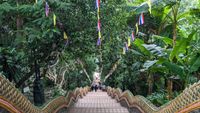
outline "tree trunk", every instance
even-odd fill
[[[154,79],[151,73],[149,73],[148,80],[147,79],[148,85],[148,95],[151,95],[153,91],[153,85]]]
[[[177,23],[175,22],[173,26],[173,46],[174,48],[176,44],[177,32]]]
[[[120,62],[120,59],[118,59],[114,64],[109,72],[105,77],[104,82],[110,77],[117,68]]]
[[[173,95],[172,96],[173,85],[173,81],[170,79],[168,79],[167,84],[168,98],[170,101],[172,99]]]

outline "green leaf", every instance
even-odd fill
[[[179,75],[183,80],[184,78],[185,72],[184,71],[179,65],[166,61],[162,64],[165,66],[173,73]]]
[[[198,55],[196,56],[191,59],[189,65],[190,63],[190,72],[194,72],[198,70],[200,66],[200,56]]]
[[[143,66],[145,69],[146,70],[147,70],[155,64],[156,64],[158,60],[155,60],[151,61],[147,60],[144,64]]]
[[[143,40],[137,38],[134,42],[134,43],[141,51],[142,52],[146,55],[150,56],[150,52],[143,46],[144,42]]]
[[[173,49],[170,55],[169,59],[172,61],[174,58],[174,57],[178,57],[176,58],[179,59],[179,54],[181,53],[185,53],[186,49],[189,45],[191,40],[192,40],[193,37],[196,32],[197,31],[193,31],[188,37],[189,38],[183,38],[183,39],[178,42],[180,43],[177,43],[175,47]]]
[[[170,38],[157,35],[152,35],[152,38],[162,40],[164,43],[172,46],[173,42],[174,41]]]
[[[152,54],[158,56],[163,56],[164,55],[163,51],[164,49],[159,46],[158,46],[154,44],[147,44],[149,45],[145,44],[141,44]]]

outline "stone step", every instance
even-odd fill
[[[111,98],[111,97],[108,96],[106,92],[96,91],[98,92],[89,92],[86,96],[81,99],[79,99],[77,103],[75,103],[72,107],[71,106],[68,110],[69,113],[129,113],[128,109],[124,107],[121,106],[116,100]]]

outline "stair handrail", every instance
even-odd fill
[[[89,92],[90,88],[90,87],[87,86],[83,88],[77,88],[73,91],[69,91],[66,96],[60,96],[47,103],[41,108],[34,106],[21,92],[16,89],[14,85],[1,75],[0,76],[0,107],[12,113],[55,113],[61,109],[63,108],[67,108],[69,107],[80,98],[81,98],[87,94]]]
[[[188,87],[178,96],[174,99],[163,105],[159,107],[156,106],[143,96],[139,95],[134,96],[129,90],[125,90],[123,93],[120,88],[114,89],[116,88],[107,87],[107,91],[108,95],[120,102],[125,101],[128,108],[136,107],[137,108],[143,113],[183,113],[190,112],[192,111],[200,108],[200,81],[198,82],[193,84]]]

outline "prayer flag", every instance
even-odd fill
[[[45,4],[45,13],[47,17],[49,14],[49,6],[47,2]],[[38,0],[36,0],[36,1],[37,1]]]
[[[98,22],[98,23],[97,27],[100,32],[101,27],[100,29],[101,24],[99,19]]]
[[[97,46],[101,45],[101,39],[99,37],[97,41]]]
[[[129,36],[128,38],[128,47],[132,46],[131,45],[131,40]]]
[[[99,38],[101,38],[101,33],[102,32],[98,31]]]
[[[144,23],[144,14],[142,12],[139,18],[139,25],[145,24]]]
[[[139,32],[138,27],[138,23],[136,23],[135,27],[136,25],[136,34],[138,34],[138,30]]]
[[[66,32],[64,32],[64,39],[67,40],[68,38],[66,34]]]
[[[134,32],[132,32],[131,37],[132,41],[136,40],[135,39]]]
[[[57,15],[53,14],[53,18],[54,26],[56,26],[56,16]]]
[[[99,16],[100,10],[100,8],[97,9],[97,13]]]
[[[100,6],[100,0],[96,0],[96,7],[99,8]]]

